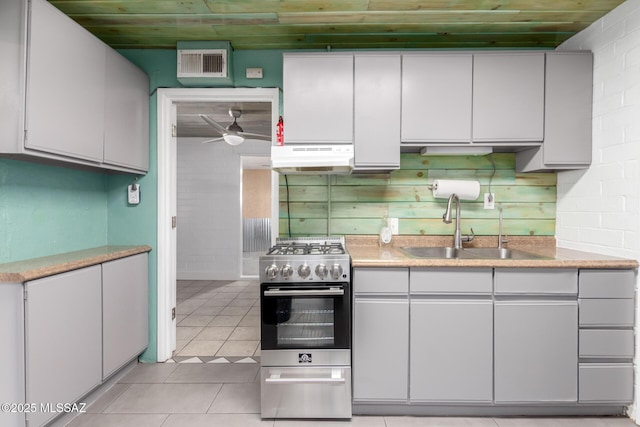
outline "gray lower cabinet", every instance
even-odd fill
[[[579,334],[580,338],[579,357],[579,403],[610,403],[627,404],[633,401],[633,383],[634,333],[633,329],[635,321],[634,315],[635,273],[631,270],[581,270],[579,278]]]
[[[468,268],[411,268],[410,275],[410,402],[459,403],[491,403],[493,398],[493,270],[489,268],[472,269]]]
[[[410,351],[410,402],[478,402],[491,403],[493,394],[493,303],[490,297],[485,300],[460,300],[422,299],[411,296]]]
[[[578,327],[578,314],[577,293],[578,271],[574,269],[495,269],[494,338],[495,402],[508,404],[557,402],[562,403],[572,403],[577,401]]]
[[[71,403],[76,401],[102,382],[101,287],[101,267],[98,265],[25,283],[26,294],[25,309],[26,402],[42,404]],[[44,411],[40,409],[26,415],[30,426],[39,426],[58,415],[55,411]]]
[[[525,300],[519,301],[495,301],[495,403],[504,403],[577,402],[577,364],[578,340],[577,336],[578,308],[576,301]]]
[[[148,254],[144,253],[102,264],[102,356],[103,363],[101,378],[105,379],[145,350],[148,344]]]
[[[352,372],[353,378],[353,402],[371,402],[375,401],[396,402],[406,402],[408,397],[408,358],[407,351],[409,343],[408,269],[370,268],[354,268],[353,279],[354,294],[353,321]]]

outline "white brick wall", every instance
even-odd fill
[[[628,0],[620,6],[560,46],[558,50],[592,50],[594,54],[593,155],[593,165],[586,171],[563,172],[558,174],[557,230],[556,235],[559,246],[636,259],[640,259],[640,189],[639,180],[640,140],[640,0]],[[640,340],[636,339],[635,400],[629,411],[630,417],[638,422],[640,415],[638,405],[640,401],[640,371],[637,357],[640,353]],[[636,336],[638,330],[639,304],[636,308]]]
[[[639,208],[640,190],[638,179],[638,164],[640,157],[640,0],[629,0],[592,25],[560,46],[558,50],[592,50],[594,54],[593,154],[592,168],[586,170],[558,173],[557,238],[559,246],[633,258],[638,258],[640,251],[638,235],[640,228]]]
[[[178,141],[177,154],[177,279],[182,280],[236,280],[242,277],[242,225],[241,202],[241,155],[268,155],[270,147],[264,144],[248,141],[234,148],[223,142],[202,144],[200,139],[185,138]]]

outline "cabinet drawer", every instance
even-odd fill
[[[582,298],[634,298],[635,274],[633,270],[580,270],[579,281],[579,296]]]
[[[491,269],[443,269],[410,269],[410,290],[412,294],[491,294],[493,286],[493,277]]]
[[[578,271],[575,269],[553,269],[549,270],[539,269],[495,269],[495,291],[496,295],[530,294],[535,295],[543,295],[547,294],[554,295],[576,295],[578,283]]]
[[[409,276],[407,268],[356,268],[353,272],[353,287],[354,293],[363,294],[407,294],[409,286]]]
[[[634,305],[632,299],[579,299],[579,326],[602,326],[625,327],[632,327],[634,323]]]
[[[579,402],[611,402],[628,403],[633,400],[633,381],[634,377],[632,364],[579,364]]]
[[[633,358],[634,352],[634,336],[632,330],[580,330],[579,335],[579,357],[605,358]]]

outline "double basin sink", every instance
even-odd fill
[[[409,256],[413,258],[446,259],[516,259],[520,260],[539,259],[550,259],[547,257],[515,249],[485,247],[487,248],[466,248],[458,249],[451,247],[402,247],[399,249]]]

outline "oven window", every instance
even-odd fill
[[[277,347],[314,348],[333,347],[335,343],[334,331],[335,305],[334,299],[324,298],[284,298],[278,300],[276,312],[277,321],[276,328]]]
[[[265,350],[288,349],[341,349],[350,348],[350,296],[349,287],[347,283],[327,287],[309,286],[302,285],[281,287],[261,284],[261,348]]]

